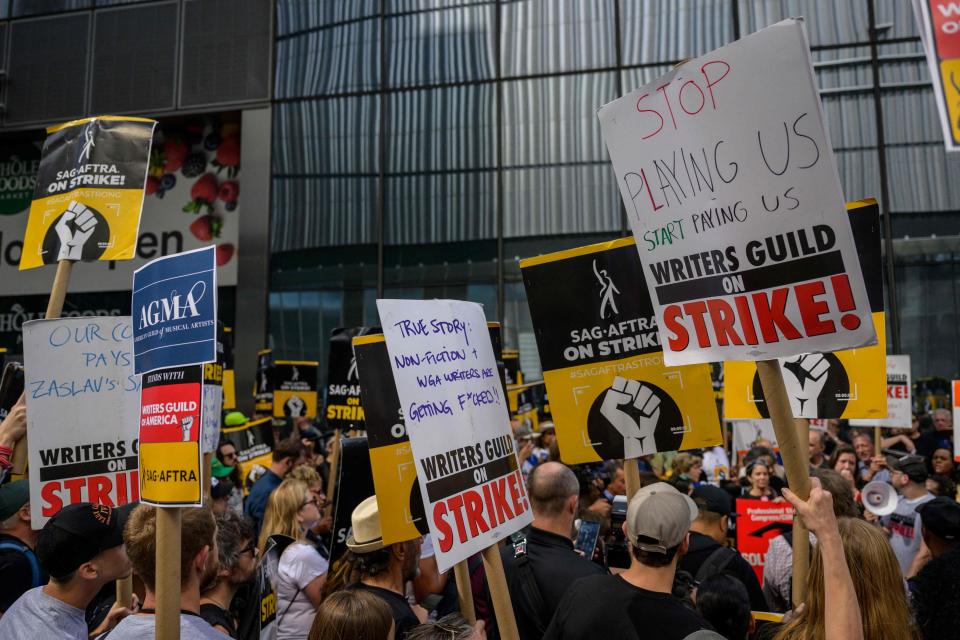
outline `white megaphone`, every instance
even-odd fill
[[[894,512],[896,508],[898,500],[897,494],[894,488],[888,483],[881,481],[872,481],[863,487],[861,494],[862,502],[865,508],[872,513],[878,516],[885,516]]]

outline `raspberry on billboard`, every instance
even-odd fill
[[[844,204],[843,195],[814,80],[806,32],[802,20],[786,20],[678,66],[660,78],[601,108],[598,113],[604,138],[643,265],[643,273],[652,298],[667,366],[735,360],[761,360],[868,346],[878,342]]]
[[[61,261],[128,260],[134,258],[155,121],[145,118],[101,116],[73,121],[49,128],[44,144],[20,262],[21,271]]]

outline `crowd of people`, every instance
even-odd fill
[[[917,417],[909,431],[884,430],[878,453],[872,429],[857,429],[834,419],[809,430],[810,497],[802,501],[791,491],[773,443],[759,438],[735,464],[722,446],[702,451],[661,453],[636,460],[569,466],[562,463],[552,424],[544,421],[535,430],[515,419],[512,427],[534,517],[532,524],[502,544],[500,554],[520,638],[562,639],[605,637],[657,639],[728,638],[922,640],[955,637],[960,606],[960,518],[951,412],[939,410]],[[475,623],[464,618],[452,572],[439,573],[430,536],[384,545],[375,495],[354,508],[344,556],[331,558],[332,519],[325,489],[332,439],[309,421],[298,420],[293,436],[275,442],[269,467],[243,478],[234,444],[223,440],[212,463],[210,498],[203,508],[183,509],[180,556],[181,637],[260,639],[498,639],[500,631],[484,563],[478,553],[467,562]],[[19,403],[0,425],[0,638],[152,638],[156,625],[156,509],[144,504],[119,507],[85,503],[66,506],[37,531],[31,527],[29,482],[8,479],[9,452],[25,431],[26,409]],[[770,541],[761,578],[734,545],[737,500],[790,502],[805,522],[809,540],[797,540],[789,526]],[[810,544],[810,568],[802,604],[794,606],[792,579],[794,545]],[[869,482],[887,483],[896,507],[880,516],[864,506],[863,490]],[[116,580],[134,575],[135,594],[130,602],[116,602]],[[625,464],[636,465],[642,486],[628,502]],[[242,425],[244,416],[230,413],[226,422]],[[581,544],[588,531],[596,532],[591,544]]]

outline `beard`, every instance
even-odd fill
[[[203,572],[200,578],[201,592],[205,591],[214,586],[217,582],[219,570],[219,561],[217,556],[213,554],[208,554],[206,563],[205,563]]]

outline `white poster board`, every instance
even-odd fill
[[[786,20],[682,65],[662,77],[599,109],[599,118],[654,303],[667,366],[731,360],[759,360],[866,346],[877,342],[834,159],[814,80],[806,34],[801,20]]]
[[[406,300],[377,300],[377,304],[406,427],[416,465],[424,505],[440,572],[445,570],[532,522],[532,514],[516,455],[505,396],[482,307],[476,303],[447,300],[416,301]]]
[[[116,506],[139,500],[138,455],[139,379],[133,373],[133,348],[131,320],[129,316],[102,318],[78,318],[30,321],[24,325],[24,353],[32,527],[39,528],[64,506],[78,502],[90,502]]]
[[[733,424],[733,448],[737,455],[738,459],[742,459],[757,440],[764,439],[770,442],[774,451],[778,451],[778,444],[771,420],[767,419],[741,419],[729,421]]]
[[[886,355],[887,383],[887,417],[882,419],[853,419],[849,421],[851,426],[899,428],[908,429],[912,428],[912,388],[909,355]]]

